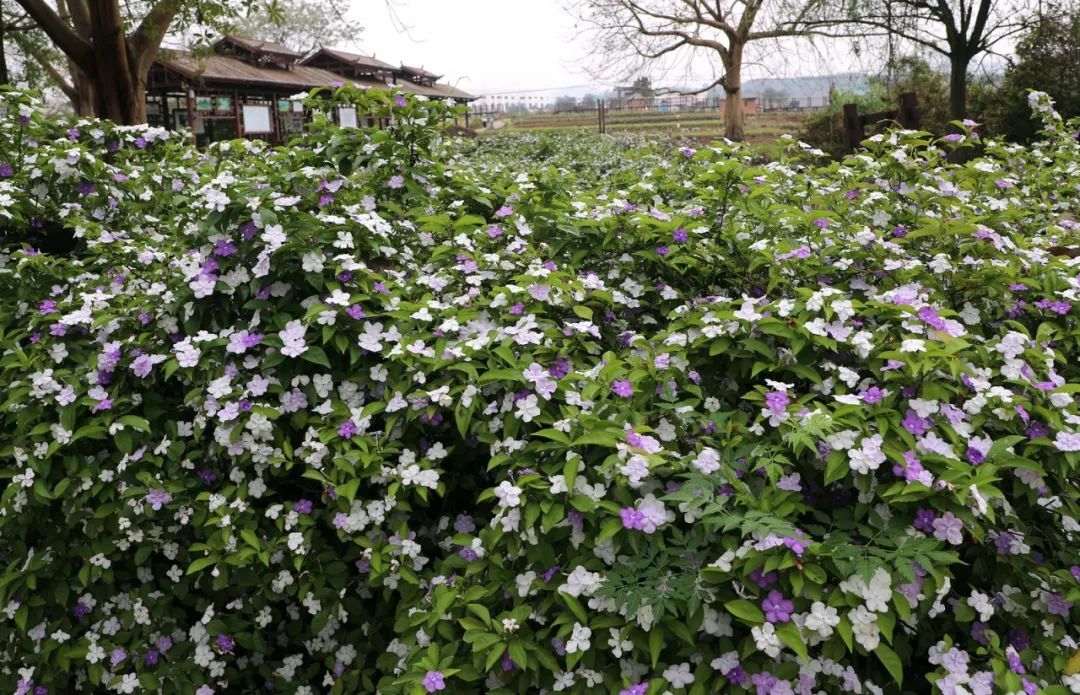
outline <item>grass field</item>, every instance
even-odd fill
[[[674,112],[670,113],[650,112],[608,112],[607,117],[607,132],[632,132],[646,134],[667,134],[700,138],[706,140],[722,137],[724,133],[724,120],[721,114],[714,112]],[[785,134],[797,135],[806,114],[797,112],[746,113],[746,132],[748,141],[754,143],[770,142]],[[597,129],[597,114],[585,113],[541,114],[513,117],[502,130],[559,131],[574,129]]]

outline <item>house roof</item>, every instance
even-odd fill
[[[316,51],[299,62],[306,65],[319,56],[322,55],[328,56],[341,62],[359,67],[366,67],[389,71],[396,71],[397,69],[393,65],[377,59],[373,56],[367,56],[337,49],[327,48],[321,48]]]
[[[279,43],[245,38],[232,35],[226,35],[214,43],[215,48],[223,43],[233,43],[245,49],[254,53],[268,53],[297,59],[301,57],[301,54]]]
[[[294,90],[299,90],[338,85],[346,81],[361,87],[388,90],[399,88],[404,91],[434,98],[449,98],[472,101],[476,97],[450,85],[444,84],[422,85],[404,80],[396,85],[390,85],[378,80],[347,78],[331,71],[305,65],[295,64],[286,69],[257,66],[233,57],[214,54],[207,56],[198,56],[185,52],[163,52],[156,62],[187,80],[241,85],[246,84]]]
[[[274,86],[300,89],[327,86],[343,82],[341,76],[326,70],[300,65],[294,65],[287,69],[256,66],[235,58],[215,54],[203,57],[183,52],[175,52],[168,54],[162,54],[156,62],[190,80],[210,82],[223,82],[237,84],[257,84],[261,86]]]
[[[413,77],[426,78],[434,80],[440,79],[443,75],[437,75],[422,68],[413,67],[402,64],[399,69],[399,71]]]
[[[406,92],[417,94],[437,99],[453,98],[468,101],[474,100],[479,98],[450,85],[441,83],[436,83],[432,85],[424,85],[415,83],[408,81],[402,81],[392,85],[388,85],[389,89],[399,88]]]

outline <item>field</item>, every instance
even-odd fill
[[[641,134],[672,135],[695,137],[706,141],[722,137],[724,133],[724,119],[721,113],[716,111],[696,112],[630,112],[608,111],[606,120],[608,133],[624,132]],[[512,130],[559,132],[578,130],[597,130],[597,113],[593,111],[580,113],[542,114],[511,117],[505,128]],[[803,112],[772,112],[768,113],[747,113],[746,118],[747,140],[752,143],[763,143],[772,141],[784,134],[797,134],[807,114]]]

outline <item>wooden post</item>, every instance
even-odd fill
[[[195,107],[194,90],[189,85],[185,95],[188,118],[188,123],[191,134],[193,140],[193,144],[197,146],[197,137],[195,123],[196,116],[195,113]],[[168,115],[171,119],[171,114]]]
[[[235,126],[236,129],[235,138],[240,138],[244,136],[242,134],[241,111],[239,100],[239,92],[234,89],[233,96],[233,103]]]
[[[843,107],[843,115],[845,135],[847,147],[851,150],[855,150],[865,138],[865,131],[864,126],[858,112],[858,104],[845,104]]]
[[[900,107],[898,120],[902,128],[911,129],[919,129],[921,125],[921,120],[918,108],[917,95],[913,92],[908,92],[900,95]]]

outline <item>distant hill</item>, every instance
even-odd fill
[[[750,79],[744,81],[742,90],[744,97],[762,97],[768,92],[794,99],[821,98],[828,96],[832,87],[839,91],[862,93],[869,89],[869,76],[859,73],[839,73],[830,75],[803,77]],[[722,97],[724,91],[718,87],[709,91],[709,96]]]

